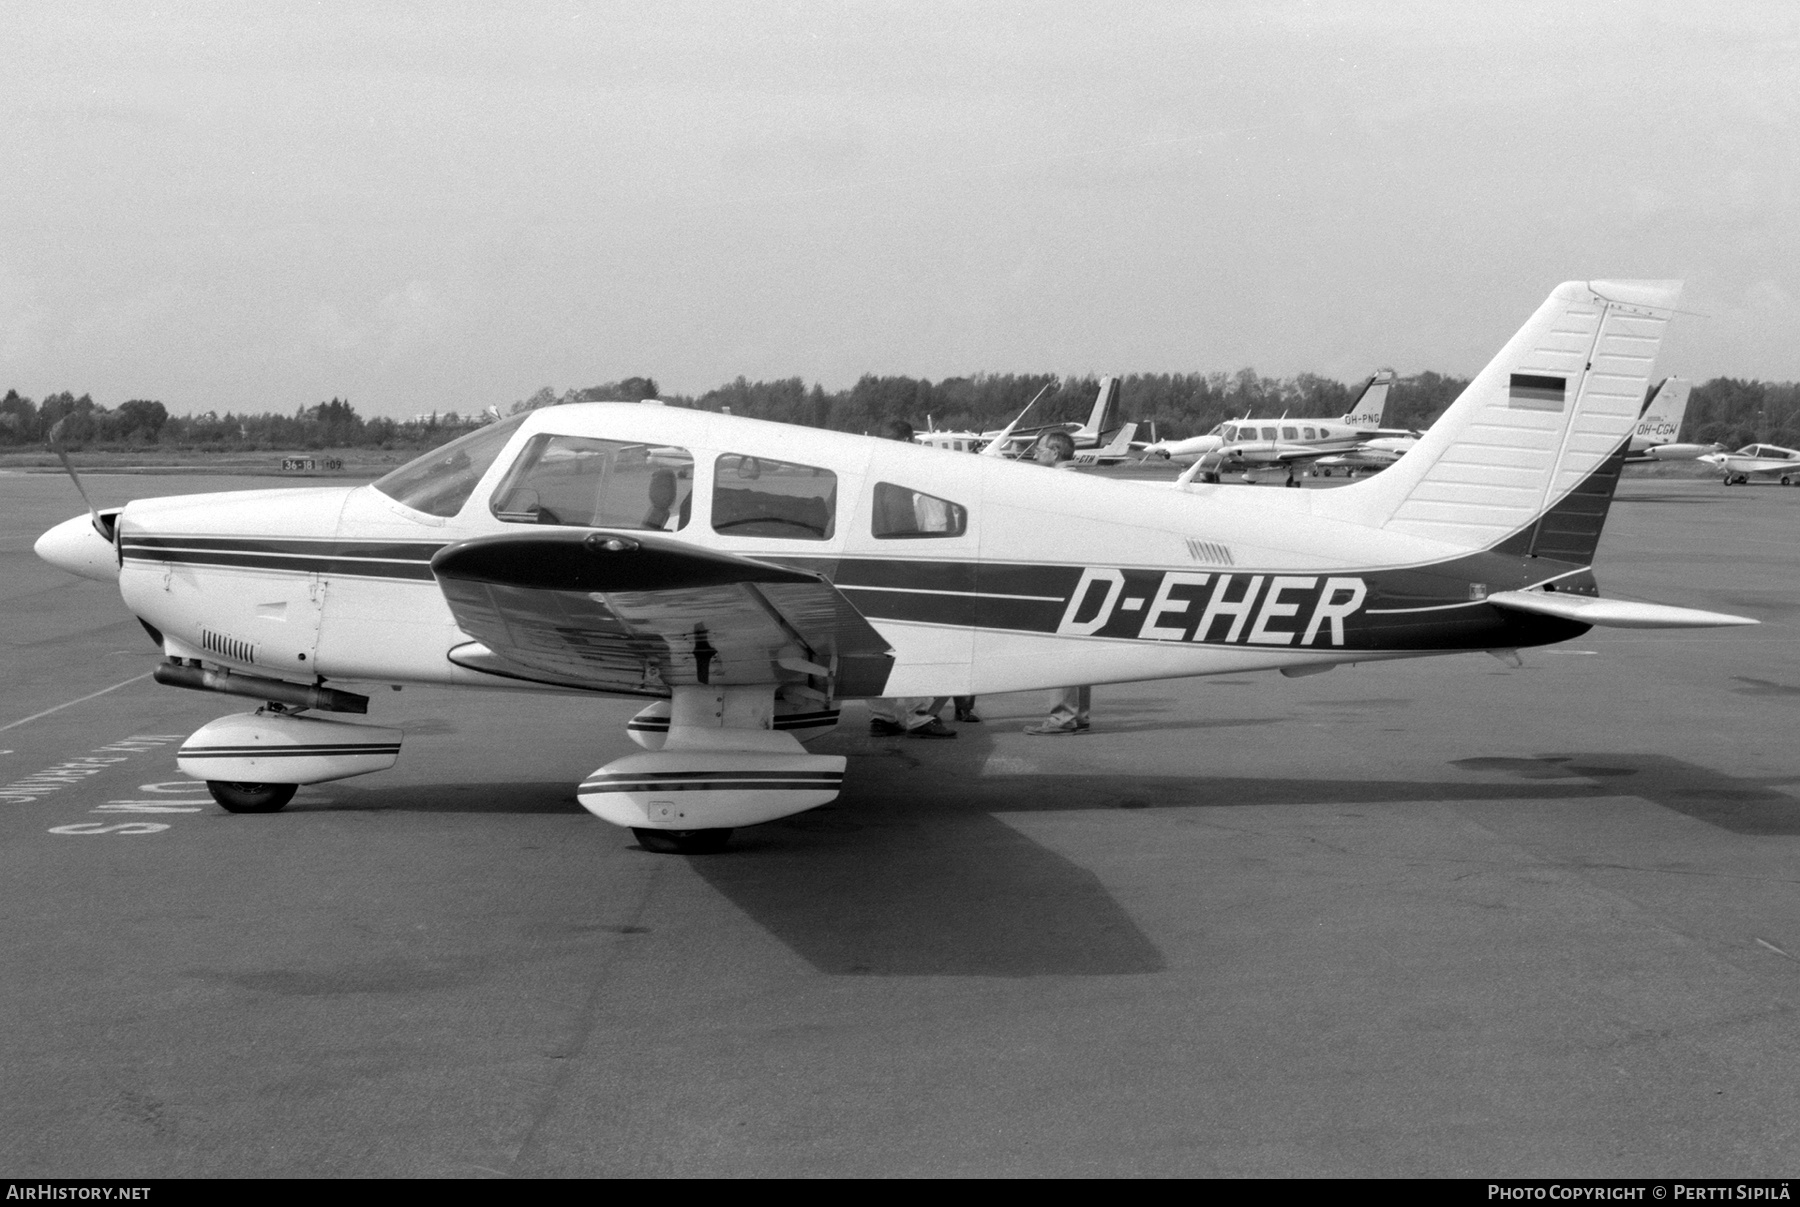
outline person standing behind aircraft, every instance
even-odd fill
[[[956,731],[945,725],[937,715],[948,701],[945,697],[914,697],[910,698],[873,698],[868,701],[871,736],[903,736],[933,739],[956,738]],[[914,429],[905,420],[887,421],[881,433],[883,438],[909,443],[914,441]]]
[[[1061,689],[1049,714],[1042,723],[1024,728],[1024,733],[1034,736],[1059,736],[1083,733],[1090,729],[1091,686],[1081,685]],[[1060,469],[1073,469],[1074,445],[1072,437],[1067,432],[1051,431],[1040,437],[1032,458],[1039,464]]]

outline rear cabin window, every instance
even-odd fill
[[[693,460],[687,449],[544,433],[530,440],[492,498],[492,514],[505,522],[670,531],[686,527],[691,508]]]
[[[837,498],[837,475],[823,468],[728,452],[720,456],[715,464],[712,510],[712,529],[720,535],[825,541],[834,535]]]
[[[1306,427],[1304,430],[1304,434],[1306,439],[1310,440],[1315,438],[1315,429],[1311,427]]]
[[[526,416],[521,416],[489,425],[456,439],[401,466],[373,483],[374,489],[414,510],[440,517],[455,517]]]
[[[882,482],[875,485],[871,523],[872,535],[879,539],[908,539],[963,536],[967,526],[967,510],[961,505],[902,486]]]

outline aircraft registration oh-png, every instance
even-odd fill
[[[368,711],[370,685],[425,684],[639,697],[647,703],[627,727],[643,750],[599,766],[577,790],[585,807],[659,850],[715,850],[731,830],[815,807],[837,796],[847,759],[807,753],[803,742],[831,730],[845,699],[996,692],[1261,670],[1304,676],[1343,663],[1546,645],[1600,626],[1656,627],[1752,624],[1748,618],[1601,598],[1590,564],[1678,288],[1667,282],[1564,283],[1401,462],[1378,477],[1333,490],[1268,492],[1099,478],[991,457],[959,457],[907,444],[658,405],[593,403],[543,409],[475,431],[363,487],[272,490],[145,500],[64,522],[39,539],[37,553],[69,571],[110,580],[162,648],[157,680],[263,702],[204,726],[181,746],[176,762],[232,811],[274,811],[305,785],[393,766],[404,733],[343,718]]]

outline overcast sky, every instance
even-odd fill
[[[0,106],[0,390],[91,392],[102,405],[157,397],[174,412],[283,409],[346,395],[366,415],[503,406],[534,391],[649,374],[669,393],[696,393],[731,379],[800,376],[836,389],[869,372],[941,377],[986,371],[1315,371],[1349,380],[1378,366],[1473,373],[1562,279],[1685,277],[1689,289],[1661,368],[1691,376],[1800,377],[1800,4],[1029,4],[663,3],[452,5],[151,5],[114,6],[0,3],[7,66]]]

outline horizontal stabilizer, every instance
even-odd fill
[[[1503,608],[1562,618],[1590,625],[1629,628],[1727,627],[1759,624],[1758,620],[1727,614],[1631,601],[1529,591],[1506,591],[1487,595],[1486,602]]]

